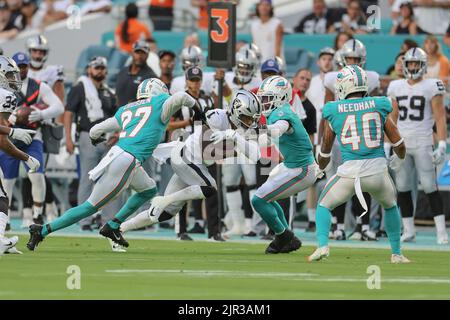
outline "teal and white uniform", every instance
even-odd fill
[[[316,180],[317,170],[317,165],[314,160],[311,143],[308,135],[302,123],[289,104],[284,104],[271,112],[267,119],[267,126],[272,125],[279,121],[285,121],[290,124],[288,131],[281,135],[275,142],[284,158],[283,162],[276,166],[271,172],[268,179],[256,192],[256,196],[268,202],[288,197],[304,190],[313,185]]]
[[[328,121],[329,125],[336,135],[342,156],[343,164],[339,166],[335,175],[330,178],[321,195],[319,201],[320,205],[331,210],[350,199],[356,193],[363,207],[367,212],[367,206],[361,192],[368,192],[372,195],[386,208],[390,208],[396,204],[396,194],[395,189],[387,169],[387,162],[384,150],[384,125],[392,108],[390,100],[386,97],[367,97],[365,98],[350,99],[326,103],[323,110],[323,118]]]
[[[88,200],[92,205],[99,208],[116,197],[129,186],[137,192],[156,187],[154,180],[150,178],[141,166],[151,155],[161,140],[164,134],[171,115],[183,105],[193,105],[195,101],[183,93],[179,93],[189,98],[179,97],[175,95],[171,97],[165,93],[151,98],[130,103],[120,108],[116,113],[114,117],[118,131],[122,130],[119,135],[119,141],[90,173],[90,178],[97,182]],[[184,101],[189,99],[193,101]]]

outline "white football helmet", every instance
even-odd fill
[[[239,51],[241,51],[250,50],[254,52],[260,64],[262,63],[262,55],[261,51],[259,47],[253,43],[249,43],[242,46]],[[259,66],[258,67],[259,69]]]
[[[241,127],[247,129],[251,127],[257,123],[261,115],[261,104],[259,100],[256,95],[252,92],[243,89],[239,89],[234,95],[231,102],[231,110],[230,119],[236,127]],[[254,120],[250,126],[243,121],[242,116],[246,116]]]
[[[364,68],[366,61],[366,49],[363,43],[360,41],[356,39],[351,39],[344,43],[344,44],[342,48],[340,49],[344,64],[348,65],[346,59],[350,57],[353,58],[358,58],[361,60],[356,64],[362,68]]]
[[[200,66],[203,58],[202,49],[197,46],[190,46],[183,49],[180,54],[180,57],[183,71],[184,71],[191,67],[196,66]]]
[[[337,50],[334,55],[333,60],[334,69],[338,71],[345,67],[345,62],[342,56],[342,54],[341,50]]]
[[[360,67],[356,65],[351,65],[345,67],[338,73],[335,88],[335,95],[338,100],[342,100],[346,99],[349,94],[358,92],[362,92],[367,94],[368,90],[368,84],[367,75],[365,71]]]
[[[20,76],[20,71],[14,60],[8,57],[4,56],[0,56],[0,87],[9,91],[15,92],[20,91],[22,83]]]
[[[254,51],[248,49],[241,51],[241,50],[236,53],[236,64],[233,70],[237,78],[241,84],[249,83],[254,75],[258,68],[259,62],[256,55]]]
[[[286,69],[286,64],[284,60],[281,57],[277,56],[274,58],[277,62],[279,67],[280,73],[281,75],[285,75],[287,70]]]
[[[403,73],[406,79],[411,79],[415,80],[423,76],[427,71],[427,54],[423,49],[419,48],[410,48],[405,54],[403,60]],[[413,70],[408,70],[408,62],[419,62],[419,67]]]
[[[27,48],[30,58],[30,63],[33,68],[41,68],[47,60],[49,51],[49,47],[48,40],[42,35],[38,35],[32,37],[27,40],[27,45],[26,43]],[[45,54],[42,60],[37,60],[32,57],[31,52],[32,49],[37,50],[41,50],[45,52]]]
[[[274,109],[280,106],[285,104],[289,104],[292,98],[292,89],[291,85],[288,80],[283,77],[279,76],[271,76],[263,81],[258,90],[257,95],[261,103],[262,109],[262,114],[267,117]]]
[[[167,87],[162,81],[157,78],[151,78],[144,80],[138,87],[136,97],[137,100],[146,99],[163,94],[169,94],[169,91]]]

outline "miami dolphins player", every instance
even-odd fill
[[[289,104],[292,98],[292,89],[290,83],[284,78],[280,76],[271,76],[263,81],[256,93],[262,104],[262,113],[267,119],[267,133],[261,134],[259,138],[259,143],[265,145],[268,140],[272,140],[277,144],[284,159],[278,166],[273,169],[265,183],[259,187],[251,200],[254,208],[276,235],[274,240],[270,243],[265,252],[269,254],[286,253],[297,250],[301,247],[301,242],[289,228],[282,209],[277,200],[286,198],[308,188],[313,185],[319,174],[318,166],[315,162],[309,137],[299,118]]]
[[[406,148],[395,124],[389,116],[393,109],[390,99],[386,97],[366,97],[368,93],[368,82],[366,73],[360,66],[352,65],[344,68],[338,73],[336,83],[336,95],[338,101],[326,103],[323,110],[323,118],[325,122],[324,132],[318,159],[320,169],[324,170],[330,162],[331,150],[336,136],[342,154],[343,164],[339,166],[335,175],[330,178],[319,199],[316,215],[316,234],[318,239],[319,247],[307,260],[316,261],[329,256],[328,235],[331,225],[331,210],[346,202],[356,193],[358,199],[365,210],[364,215],[369,210],[362,192],[367,192],[379,202],[385,210],[385,227],[390,243],[392,252],[391,263],[409,263],[408,259],[402,255],[400,247],[400,213],[396,201],[396,190],[388,172],[388,166],[384,150],[384,134],[393,144],[393,149],[395,153],[389,164],[394,169],[400,167],[405,158]]]
[[[166,84],[155,78],[145,79],[139,86],[136,95],[137,100],[121,107],[114,116],[96,125],[91,129],[89,134],[94,144],[104,141],[104,135],[108,132],[120,132],[118,142],[89,174],[91,179],[96,182],[88,200],[79,206],[70,209],[62,216],[45,226],[34,224],[29,227],[30,239],[27,245],[29,250],[33,250],[48,234],[67,227],[97,212],[105,205],[117,197],[124,190],[130,187],[137,192],[128,200],[118,213],[114,220],[103,226],[99,233],[106,237],[121,237],[121,233],[117,231],[117,226],[133,213],[143,204],[154,197],[157,192],[155,181],[149,177],[141,166],[152,154],[164,135],[171,116],[184,106],[191,108],[196,104],[195,100],[184,92],[177,93],[170,97]]]

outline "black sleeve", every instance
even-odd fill
[[[307,100],[303,103],[305,110],[307,118],[303,120],[303,124],[308,134],[313,134],[317,132],[317,130],[316,109],[315,108],[309,100]]]
[[[66,107],[66,111],[70,111],[74,113],[78,113],[82,105],[82,103],[84,99],[84,89],[82,84],[81,82],[74,86],[73,86],[69,93],[67,97]]]

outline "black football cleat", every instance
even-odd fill
[[[129,243],[124,239],[119,229],[113,229],[107,222],[99,231],[100,234],[105,237],[110,239],[114,242],[124,247],[129,247]]]
[[[177,237],[178,240],[187,241],[193,241],[193,239],[186,233],[179,233]]]
[[[294,235],[294,236],[290,242],[285,246],[281,249],[280,253],[287,253],[295,251],[301,248],[302,244],[301,240]]]
[[[26,246],[29,250],[34,251],[34,250],[38,245],[38,244],[44,240],[44,238],[42,235],[42,231],[43,227],[42,225],[32,224],[29,228],[30,238]]]
[[[275,236],[275,238],[269,245],[266,249],[265,253],[268,254],[274,254],[290,252],[291,251],[287,251],[290,249],[290,244],[293,239],[295,236],[293,232],[287,229],[281,234]]]

